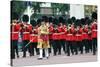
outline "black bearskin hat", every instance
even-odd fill
[[[42,21],[46,22],[50,21],[49,20],[47,16],[42,16]]]
[[[71,17],[72,22],[75,22],[76,20],[77,19],[73,16],[74,17]]]
[[[64,22],[64,21],[63,17],[59,17],[59,22]]]
[[[19,16],[18,13],[14,12],[11,12],[11,20],[16,20],[14,19],[18,20]]]
[[[25,22],[28,22],[29,20],[29,16],[27,15],[23,15],[22,19],[24,23]]]
[[[97,13],[95,12],[93,12],[91,17],[93,18],[91,19],[97,19]]]

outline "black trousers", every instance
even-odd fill
[[[89,53],[91,51],[92,53],[93,49],[92,44],[92,40],[88,40],[89,48]]]
[[[52,40],[54,41],[53,44],[53,51],[55,56],[57,53],[57,51],[60,56],[61,52],[61,45],[60,40]]]
[[[63,49],[64,53],[66,53],[65,48],[65,40],[60,40],[61,46]]]
[[[78,52],[78,46],[76,41],[72,41],[72,43],[71,50],[72,54],[76,54],[77,56]]]
[[[96,55],[97,47],[97,38],[93,38],[92,44],[93,48],[93,55]]]
[[[67,41],[66,43],[67,55],[68,56],[70,56],[70,51],[73,55],[73,52],[72,41]]]
[[[83,45],[82,41],[77,41],[78,51],[81,53],[79,54],[83,54]]]
[[[34,55],[35,50],[37,55],[39,54],[39,49],[37,47],[37,42],[35,42],[30,44],[31,56],[35,56]]]
[[[67,49],[68,41],[66,39],[65,44],[65,55],[67,53]]]
[[[78,54],[79,46],[78,42],[76,40],[75,43],[75,54],[77,55]]]
[[[26,57],[26,52],[28,50],[28,52],[30,53],[31,56],[31,49],[30,49],[30,44],[28,46],[26,46],[29,43],[29,40],[23,40],[23,57]],[[25,47],[26,46],[26,47]]]
[[[89,44],[87,39],[83,40],[83,41],[85,48],[85,53],[89,53]]]
[[[15,57],[15,52],[18,58],[19,55],[18,50],[18,40],[11,40],[11,59],[14,59]]]
[[[51,39],[49,40],[50,46],[50,48],[48,48],[48,52],[49,54],[53,52],[52,51],[51,48],[53,44],[53,40]]]

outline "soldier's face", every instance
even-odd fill
[[[41,22],[41,25],[45,25],[45,23],[43,22]]]
[[[78,31],[80,27],[78,25],[77,27]]]
[[[50,25],[53,25],[51,22]]]
[[[66,25],[63,26],[66,27]]]
[[[59,24],[62,26],[62,23]]]
[[[49,28],[49,23],[47,23],[46,24]]]
[[[14,25],[16,25],[16,23],[11,23]]]
[[[12,23],[14,26],[17,22],[17,20],[13,20]]]

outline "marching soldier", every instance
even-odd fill
[[[23,57],[26,57],[26,54],[27,48],[30,54],[31,57],[30,45],[27,45],[30,41],[29,42],[30,38],[30,33],[32,30],[32,25],[27,23],[29,19],[28,15],[23,15],[23,25],[22,29],[23,35],[22,37],[23,41]]]
[[[60,42],[62,49],[63,47],[64,54],[65,52],[65,33],[64,26],[61,22],[58,28],[58,32],[60,33]]]
[[[94,19],[94,22],[92,24],[92,39],[93,51],[93,55],[96,55],[97,45],[97,23]]]
[[[52,23],[50,23],[49,32],[50,33],[49,36],[50,45],[52,48],[53,42],[53,40],[52,35],[54,31],[54,28]],[[49,48],[49,53],[51,53],[51,48]]]
[[[67,52],[67,47],[69,38],[67,36],[68,32],[68,28],[65,24],[64,26],[65,36],[64,40],[65,38],[65,55]]]
[[[54,43],[53,46],[53,50],[54,54],[52,55],[56,56],[58,51],[59,56],[61,53],[61,48],[60,37],[60,33],[59,33],[57,28],[59,28],[57,27],[55,28],[54,29],[54,33],[53,31],[52,37],[54,42],[52,43]]]
[[[91,28],[91,24],[89,25],[88,36],[88,40],[89,52],[91,51],[92,53],[92,33]]]
[[[89,52],[88,41],[88,25],[86,25],[88,24],[84,25],[83,32],[82,37],[83,35],[82,39],[83,37],[83,41],[85,48],[85,53],[88,53]]]
[[[71,49],[72,55],[76,54],[77,56],[78,53],[76,40],[76,35],[75,37],[76,33],[76,30],[75,25],[76,24],[72,23],[71,28],[72,29],[70,29],[72,34],[71,41],[72,42],[71,45]]]
[[[67,53],[66,48],[66,44],[67,46],[66,41],[66,35],[68,31],[67,32],[67,27],[64,23],[63,28],[64,32],[63,39],[65,42],[65,47],[64,45],[65,51],[65,55]]]
[[[39,53],[39,51],[37,47],[38,37],[38,29],[39,28],[35,27],[34,28],[32,31],[32,32],[30,36],[30,43],[31,41],[30,46],[31,52],[31,56],[34,56],[34,49],[35,49],[37,56]]]
[[[72,35],[71,28],[71,24],[68,25],[68,30],[66,31],[68,31],[66,35],[66,39],[67,43],[66,41],[67,47],[66,45],[67,52],[67,56],[70,56],[70,51],[71,51],[73,55],[72,46]]]
[[[83,50],[82,37],[82,32],[83,30],[81,26],[82,25],[78,26],[77,27],[77,31],[76,29],[77,33],[76,31],[76,38],[77,46],[78,52],[79,50],[81,54],[83,54]]]
[[[60,38],[61,36],[60,41],[62,49],[63,47],[64,54],[65,52],[65,32],[63,24],[65,23],[64,17],[60,16],[59,19],[59,24],[58,31],[60,34]]]
[[[17,20],[13,20],[11,26],[11,59],[14,59],[15,57],[15,51],[17,55],[17,59],[19,57],[18,50],[18,44],[19,34],[20,26],[21,25],[17,24]]]

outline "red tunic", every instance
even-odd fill
[[[60,35],[57,29],[55,30],[54,31],[52,35],[52,39],[55,40],[60,40]]]
[[[52,35],[54,31],[54,30],[53,26],[50,26],[49,29],[50,34],[49,35],[49,39],[53,39],[52,36]]]
[[[76,41],[82,41],[82,36],[80,35],[83,35],[78,33],[74,36],[76,36]]]
[[[66,36],[66,40],[69,41],[73,41],[73,35],[71,31],[71,29],[67,32]]]
[[[34,43],[34,42],[38,42],[38,28],[35,29],[33,30],[31,35],[30,33],[30,41]]]
[[[84,28],[82,34],[82,40],[87,39],[88,39],[88,28]]]
[[[63,27],[64,31],[64,37],[63,35],[64,40],[66,40],[68,31],[67,32],[67,27]]]
[[[82,28],[79,28],[79,29],[76,34],[76,41],[82,41],[83,37],[82,39],[82,32],[83,32]]]
[[[55,40],[60,40],[60,34],[58,33],[53,33],[52,37],[54,41]]]
[[[38,35],[34,34],[31,34],[30,37],[30,41],[34,43],[34,42],[38,42]]]
[[[72,36],[71,41],[75,41],[76,40],[75,33],[76,32],[74,27],[72,27],[71,30]]]
[[[73,41],[72,37],[74,36],[70,33],[69,32],[66,36],[66,40],[69,41]]]
[[[11,40],[18,40],[19,36],[20,26],[19,24],[14,24],[16,25],[12,25],[11,28]]]
[[[67,33],[68,35],[68,30],[66,28],[65,35],[65,40],[68,41],[69,39],[68,40],[68,36]]]
[[[92,38],[89,34],[88,36],[88,40],[92,40]]]
[[[32,25],[28,24],[26,24],[27,27],[23,29],[23,40],[30,40],[30,33],[32,30]]]
[[[97,38],[97,25],[98,24],[94,23],[92,25],[92,38]]]
[[[59,39],[64,40],[66,35],[65,36],[65,31],[64,27],[60,26],[59,28],[58,26],[58,31],[60,34],[58,35],[60,35]]]

